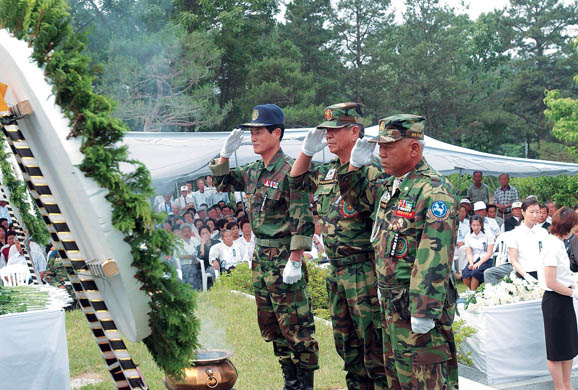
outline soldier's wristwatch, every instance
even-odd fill
[[[302,262],[300,261],[298,262],[291,260],[290,261],[294,268],[298,269],[301,268],[302,264]]]

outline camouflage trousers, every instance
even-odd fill
[[[440,318],[436,322],[435,327],[426,334],[417,334],[412,331],[410,320],[402,319],[399,313],[395,311],[387,294],[381,291],[380,303],[382,308],[384,357],[388,384],[391,390],[414,390],[418,389],[437,390],[453,390],[458,389],[458,370],[455,343],[452,328],[456,304],[445,307]]]
[[[318,343],[314,338],[315,328],[309,293],[307,289],[306,266],[303,265],[303,278],[295,284],[285,284],[282,277],[284,268],[289,258],[289,248],[286,244],[279,248],[268,248],[256,246],[252,262],[252,277],[257,307],[258,322],[262,336],[265,341],[273,343],[274,352],[281,363],[290,361],[307,370],[318,370]]]
[[[373,261],[369,261],[341,266],[330,265],[330,271],[326,283],[328,294],[335,344],[337,352],[344,361],[344,369],[347,373],[346,380],[348,390],[356,390],[369,388],[378,390],[387,389],[387,380],[385,374],[382,345],[381,315],[377,295],[377,280]]]

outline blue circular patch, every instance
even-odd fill
[[[442,219],[446,217],[448,213],[448,208],[445,202],[441,201],[437,200],[439,201],[435,201],[430,207],[430,210],[433,216],[438,219]]]

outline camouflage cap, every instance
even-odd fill
[[[347,103],[340,103],[326,107],[325,112],[325,121],[316,127],[318,128],[341,128],[351,124],[361,124],[363,115],[362,110],[364,104],[349,102]]]
[[[369,142],[378,143],[391,143],[399,140],[403,138],[409,138],[423,140],[424,136],[425,118],[419,115],[407,114],[399,114],[379,120],[379,135],[369,140]]]

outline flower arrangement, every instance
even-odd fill
[[[484,284],[481,288],[465,297],[464,309],[469,310],[478,309],[482,307],[504,305],[524,301],[528,301],[542,299],[543,291],[536,283],[532,283],[512,275],[508,275],[499,283],[495,285],[488,284]]]

